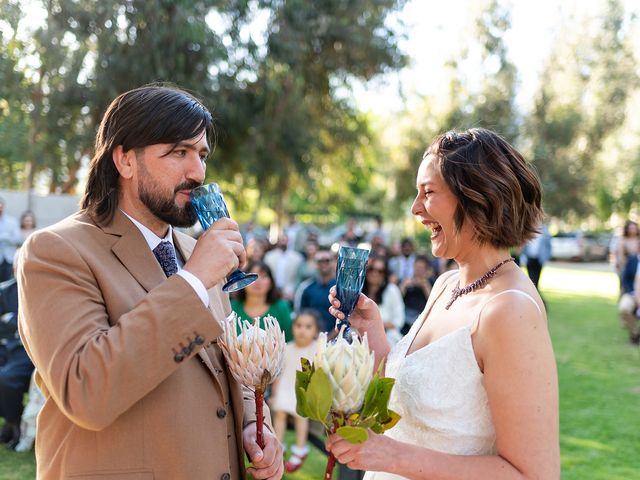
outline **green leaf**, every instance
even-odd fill
[[[296,410],[297,414],[303,417],[309,417],[310,415],[309,409],[306,398],[306,392],[302,387],[296,386]]]
[[[386,419],[388,416],[388,405],[392,388],[396,380],[392,378],[382,378],[377,382],[376,393],[374,401],[374,411],[378,418]]]
[[[330,380],[326,373],[321,369],[317,369],[312,375],[306,393],[306,401],[309,415],[308,417],[319,421],[326,425],[327,418],[332,404],[333,390]]]
[[[344,426],[337,429],[336,433],[342,438],[353,444],[357,444],[362,443],[368,439],[368,434],[366,429],[361,427],[349,426]]]
[[[360,411],[361,415],[364,417],[371,416],[374,412],[375,399],[377,388],[378,377],[379,376],[375,375],[369,384],[364,398],[363,405]]]
[[[309,376],[313,373],[314,369],[314,368],[310,360],[306,358],[303,357],[299,360],[301,360],[301,364],[302,372],[310,374],[309,375]]]
[[[308,387],[309,381],[310,383],[311,374],[309,373],[297,370],[296,373],[296,379],[295,384],[297,389],[299,387],[306,391]]]
[[[384,421],[382,422],[381,423],[383,430],[384,431],[389,429],[395,426],[401,418],[401,416],[397,413],[391,410],[388,410],[389,417]]]

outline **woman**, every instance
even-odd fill
[[[377,305],[363,294],[349,320],[362,334],[366,333],[378,361],[386,360],[386,375],[396,379],[389,406],[403,417],[397,425],[381,436],[370,431],[368,441],[355,446],[333,434],[326,444],[339,461],[351,467],[369,471],[367,479],[556,479],[560,477],[558,394],[556,369],[543,302],[529,279],[513,262],[508,250],[513,245],[522,245],[533,236],[542,219],[540,182],[519,153],[497,134],[483,129],[472,129],[463,133],[450,132],[439,137],[428,149],[417,172],[417,195],[411,210],[431,232],[432,253],[438,257],[453,258],[460,268],[446,273],[437,279],[425,310],[402,341],[390,350]],[[330,312],[341,320],[338,301],[332,294]]]
[[[630,293],[634,291],[634,284],[638,263],[638,255],[640,252],[640,233],[636,222],[629,220],[624,225],[623,230],[623,234],[618,243],[615,250],[615,263],[616,269],[620,278],[621,294]]]
[[[384,257],[380,257],[374,254],[369,257],[363,292],[367,296],[373,300],[378,305],[389,343],[393,345],[401,339],[401,335],[400,330],[404,324],[405,318],[405,306],[399,287],[389,281],[389,274],[388,263]]]
[[[412,277],[405,280],[400,286],[400,291],[402,295],[405,308],[405,321],[401,331],[402,336],[406,334],[425,307],[432,288],[432,277],[434,276],[430,260],[425,256],[419,255],[415,258],[414,265],[414,273]]]
[[[20,228],[22,239],[23,244],[28,236],[36,230],[36,226],[35,215],[32,211],[26,210],[28,211],[23,212],[20,218]]]
[[[256,317],[264,318],[267,314],[276,318],[281,328],[284,332],[286,342],[292,340],[291,320],[291,309],[288,302],[282,299],[274,281],[271,269],[263,262],[258,261],[248,263],[245,271],[258,274],[258,278],[255,282],[243,289],[238,291],[236,299],[231,299],[231,306],[234,312],[242,319],[251,321]]]

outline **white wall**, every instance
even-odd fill
[[[18,219],[24,211],[31,210],[35,213],[37,227],[40,228],[53,224],[79,210],[79,204],[80,198],[76,196],[61,194],[50,194],[46,196],[22,191],[16,191],[0,190],[0,195],[5,201],[5,213],[6,213]]]

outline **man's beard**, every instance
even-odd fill
[[[197,216],[189,200],[182,208],[175,204],[175,197],[178,192],[182,190],[190,190],[200,186],[200,183],[195,181],[187,181],[175,187],[173,196],[164,198],[160,192],[161,188],[156,183],[151,180],[145,171],[138,180],[138,192],[140,200],[149,210],[154,215],[159,219],[166,223],[176,227],[188,228],[194,225],[197,220]],[[142,179],[146,177],[146,181]]]

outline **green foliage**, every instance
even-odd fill
[[[119,93],[147,83],[169,81],[201,94],[218,121],[218,148],[208,175],[228,186],[228,194],[241,209],[258,211],[263,204],[272,205],[281,217],[289,207],[289,199],[294,196],[296,209],[326,211],[337,201],[351,202],[355,210],[362,206],[354,199],[366,189],[372,158],[367,146],[373,142],[367,118],[360,116],[343,94],[352,78],[366,80],[406,64],[398,48],[399,34],[385,25],[388,14],[402,7],[406,0],[360,0],[349,2],[182,0],[168,2],[43,0],[37,2],[46,12],[46,25],[34,31],[30,42],[1,38],[0,88],[18,87],[6,93],[12,112],[29,112],[23,119],[17,113],[1,121],[0,140],[7,140],[17,129],[26,132],[20,140],[29,148],[0,151],[0,167],[12,179],[5,181],[13,185],[25,169],[26,185],[31,187],[37,174],[47,175],[52,191],[71,191],[76,187],[79,167],[91,156],[94,131],[108,103]],[[2,0],[0,15],[15,31],[29,23],[20,15],[26,0]],[[259,23],[266,22],[264,38],[249,33]],[[257,203],[253,205],[243,193],[248,189],[258,190]],[[18,65],[16,60],[29,55],[33,69]],[[321,194],[308,200],[302,193],[312,191]],[[329,166],[330,176],[317,174]],[[325,192],[326,182],[334,186]]]
[[[334,429],[339,436],[352,443],[361,443],[367,440],[368,436],[367,430],[370,429],[377,433],[382,433],[396,425],[400,418],[398,414],[388,408],[391,391],[395,382],[394,379],[381,377],[382,362],[367,388],[362,406],[359,411],[345,417],[344,413],[331,411],[333,392],[332,383],[323,369],[317,369],[305,358],[301,359],[302,370],[296,371],[296,397],[297,401],[296,410],[299,415],[322,423],[328,431]]]

